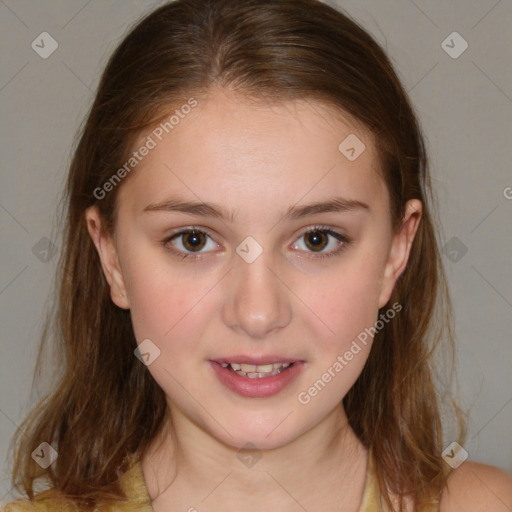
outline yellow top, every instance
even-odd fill
[[[136,461],[132,466],[121,478],[121,484],[129,499],[127,502],[107,507],[102,507],[100,512],[153,512],[150,500],[145,483],[140,461]],[[369,454],[366,480],[361,504],[358,512],[383,512],[381,496],[374,472],[374,462],[370,450]],[[73,509],[68,506],[59,505],[54,499],[50,499],[33,502],[25,499],[15,501],[5,506],[5,512],[71,512]],[[431,511],[438,512],[438,505],[433,505]]]

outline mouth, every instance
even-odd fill
[[[257,365],[252,362],[235,362],[235,357],[232,361],[221,360],[213,361],[208,361],[220,383],[230,390],[245,397],[258,398],[270,397],[278,393],[290,384],[300,373],[305,364],[304,361],[275,359],[276,362],[261,362]],[[237,361],[243,358],[236,358]]]
[[[240,363],[229,363],[223,362],[219,365],[235,373],[240,376],[253,379],[268,378],[279,374],[291,367],[295,363],[285,363],[281,362],[277,363],[271,363],[259,365]]]

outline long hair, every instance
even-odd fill
[[[117,479],[126,471],[129,456],[142,457],[163,427],[168,412],[164,393],[133,353],[137,345],[129,312],[118,308],[111,299],[96,250],[86,228],[85,209],[97,204],[107,233],[114,233],[116,221],[116,198],[123,181],[98,200],[98,191],[129,158],[139,135],[192,97],[200,99],[212,86],[228,88],[245,97],[273,102],[312,98],[363,123],[375,137],[383,175],[390,197],[392,226],[395,231],[403,220],[405,202],[414,198],[421,200],[423,213],[406,269],[398,280],[389,302],[402,304],[401,312],[376,333],[366,367],[342,401],[352,429],[375,456],[377,481],[386,502],[391,507],[388,490],[400,496],[413,495],[418,512],[426,503],[438,500],[446,483],[448,467],[441,457],[444,443],[441,402],[452,393],[440,374],[441,363],[448,361],[447,374],[454,368],[455,353],[451,301],[436,236],[436,199],[431,187],[425,141],[411,103],[391,63],[377,42],[348,16],[316,0],[178,0],[162,6],[136,24],[111,56],[74,150],[63,200],[63,245],[56,282],[56,301],[46,320],[34,374],[40,374],[46,344],[54,342],[58,370],[50,392],[41,398],[16,432],[12,480],[14,487],[32,499],[38,499],[34,485],[39,478],[45,479],[50,488],[80,508],[120,502],[126,497]],[[56,448],[59,457],[44,471],[30,455],[44,441]],[[451,402],[458,423],[455,439],[462,445],[466,435],[464,412]]]

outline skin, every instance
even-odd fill
[[[396,281],[404,270],[421,217],[421,202],[410,200],[401,229],[393,235],[389,215],[389,196],[378,171],[379,163],[371,133],[347,117],[334,117],[328,108],[316,103],[301,101],[273,105],[256,104],[222,90],[212,90],[142,161],[120,186],[118,220],[114,238],[101,231],[101,219],[94,206],[86,212],[87,226],[98,251],[114,304],[130,310],[137,342],[150,338],[161,353],[147,368],[165,393],[172,419],[141,462],[145,480],[155,511],[253,511],[270,508],[282,511],[319,510],[358,510],[365,482],[367,453],[348,424],[341,401],[361,373],[371,348],[371,341],[306,405],[299,403],[297,394],[308,389],[349,347],[358,334],[376,323],[379,309],[387,304]],[[238,354],[259,355],[277,354],[306,361],[302,371],[291,384],[275,396],[255,399],[240,396],[222,386],[206,361]],[[322,259],[306,245],[305,230],[320,223],[353,239],[338,255]],[[235,213],[232,220],[168,211],[143,211],[146,206],[173,198],[219,204]],[[321,213],[293,220],[282,219],[288,208],[330,199],[335,195],[368,203],[370,210]],[[161,244],[178,230],[193,226],[208,233],[197,259],[182,259]],[[339,143],[353,133],[367,146],[364,152],[352,163],[338,149]],[[254,238],[264,251],[253,263],[246,263],[235,250],[248,235]],[[260,460],[252,467],[245,466],[236,455],[249,442],[256,446]],[[185,253],[185,236],[168,242],[166,246]],[[323,253],[335,251],[341,243],[329,235]]]

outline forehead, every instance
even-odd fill
[[[172,123],[167,123],[174,112],[142,134],[134,150],[151,140],[152,149],[141,159],[136,168],[119,192],[119,201],[129,203],[133,209],[141,209],[148,204],[178,193],[191,199],[217,202],[221,200],[229,201],[233,208],[249,208],[251,204],[261,208],[263,199],[287,205],[298,202],[303,197],[309,201],[320,199],[335,193],[354,199],[383,202],[382,208],[386,207],[386,189],[380,174],[380,164],[372,134],[362,126],[332,107],[313,101],[299,100],[270,104],[233,95],[217,90],[202,98],[197,98],[197,106],[190,110],[185,108],[179,117],[175,115]]]

